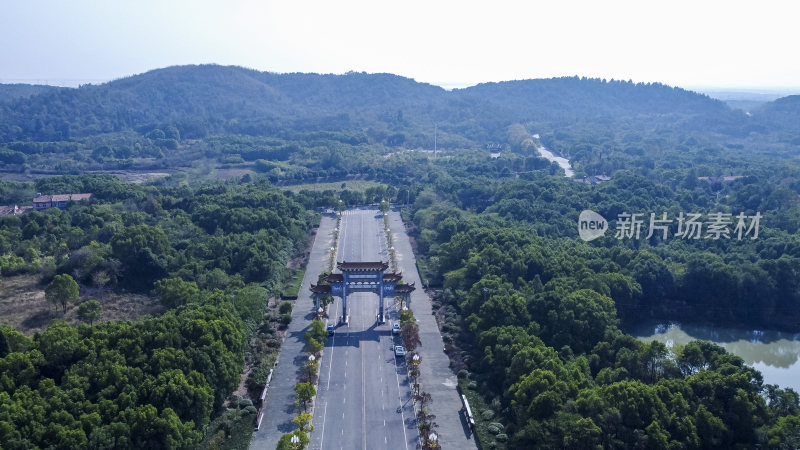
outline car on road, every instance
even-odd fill
[[[393,334],[399,334],[401,330],[400,324],[396,322],[393,325],[392,330]]]
[[[328,325],[327,327],[327,331],[329,336],[333,336],[335,333],[335,326],[333,325]]]
[[[395,356],[398,357],[403,357],[405,354],[405,350],[403,346],[402,346],[399,345],[394,347]]]

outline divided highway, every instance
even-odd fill
[[[313,424],[316,430],[311,434],[310,449],[415,449],[418,441],[409,383],[404,360],[394,356],[393,345],[401,339],[392,335],[391,324],[398,319],[392,298],[385,299],[387,322],[377,326],[378,295],[370,293],[355,293],[347,296],[350,315],[349,325],[338,325],[334,336],[329,337],[322,360]],[[385,261],[389,259],[383,228],[382,214],[376,209],[345,210],[342,217],[337,261]],[[329,323],[337,323],[341,313],[341,300],[337,298],[329,310]]]

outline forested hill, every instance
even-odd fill
[[[234,67],[205,65],[201,66],[179,66],[156,70],[101,85],[61,90],[15,101],[1,109],[0,142],[26,139],[41,140],[61,140],[94,134],[144,128],[165,124],[175,125],[184,137],[194,138],[213,133],[226,132],[260,135],[274,134],[277,128],[305,130],[323,129],[334,130],[361,129],[381,121],[401,120],[404,110],[411,117],[432,113],[447,100],[443,89],[394,75],[353,73],[339,76],[311,74],[275,74]]]
[[[792,133],[800,132],[800,95],[790,95],[765,104],[760,110],[756,112],[757,116],[761,120],[766,124],[770,124],[772,127]],[[792,140],[794,145],[800,144],[800,142],[795,135]]]
[[[461,90],[460,94],[469,98],[488,99],[514,109],[519,113],[540,114],[548,112],[568,112],[580,117],[605,116],[613,115],[627,117],[639,115],[688,114],[699,114],[716,115],[730,112],[728,107],[722,102],[694,92],[657,83],[635,83],[623,81],[592,79],[573,77],[485,83]]]
[[[53,141],[126,130],[149,130],[156,126],[175,125],[186,139],[224,132],[255,135],[271,135],[288,130],[305,131],[325,130],[336,131],[373,129],[394,132],[418,132],[436,122],[448,131],[479,142],[505,135],[505,127],[515,122],[536,121],[550,127],[582,121],[641,119],[683,121],[705,127],[746,127],[747,118],[742,112],[729,109],[724,103],[693,92],[658,84],[647,84],[573,77],[492,83],[451,91],[391,74],[348,73],[343,75],[278,74],[228,66],[203,65],[169,67],[99,85],[89,85],[74,89],[49,90],[29,97],[21,96],[5,103],[0,89],[0,142],[23,140]]]
[[[62,89],[54,86],[44,85],[20,84],[0,84],[0,103],[6,103],[18,98],[27,98],[34,95],[49,91]]]

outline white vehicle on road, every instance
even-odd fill
[[[394,347],[395,356],[398,357],[403,357],[405,354],[405,350],[403,346],[402,346],[399,345]]]
[[[393,334],[399,334],[401,330],[400,324],[396,322],[393,325],[392,330]]]

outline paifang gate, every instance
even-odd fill
[[[337,262],[338,273],[329,274],[324,280],[329,284],[311,285],[310,289],[315,302],[315,311],[320,308],[320,298],[328,296],[339,296],[342,300],[342,315],[340,320],[346,323],[349,317],[347,298],[348,294],[356,292],[373,292],[379,295],[378,323],[384,323],[384,297],[402,297],[405,301],[405,307],[410,308],[410,295],[415,289],[414,284],[401,284],[402,274],[394,272],[390,273],[383,273],[388,269],[389,264],[381,261],[375,262]]]

